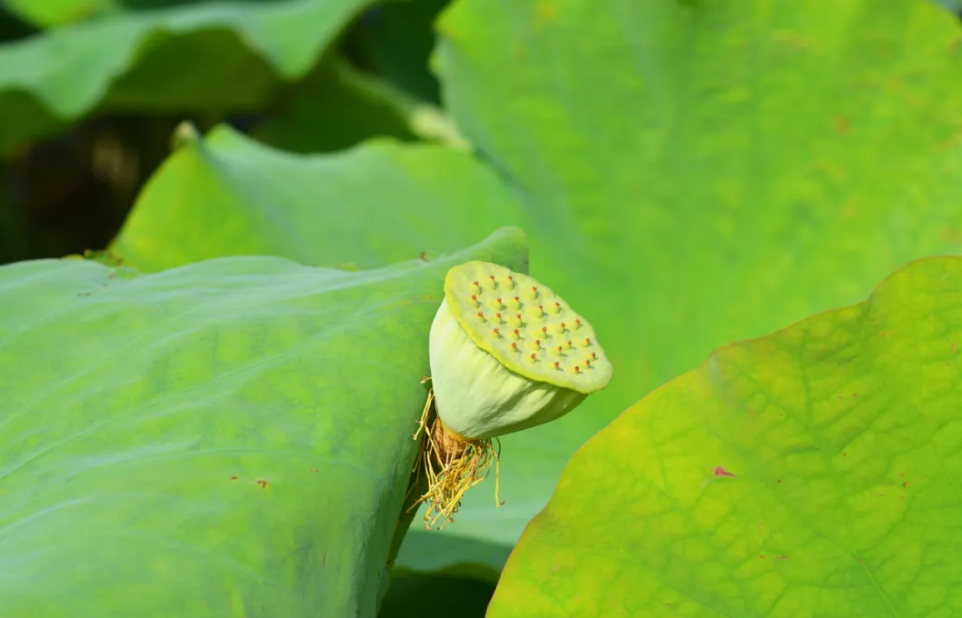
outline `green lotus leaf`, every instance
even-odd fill
[[[428,263],[417,258],[386,269],[355,272],[307,267],[274,256],[214,259],[151,275],[87,260],[45,260],[0,266],[0,616],[65,618],[79,616],[373,616],[388,583],[387,570],[413,514],[402,513],[417,447],[411,436],[427,395],[421,379],[428,374],[428,334],[450,267],[477,258],[525,271],[527,255],[522,233],[505,229],[474,248]]]
[[[962,507],[957,480],[962,473],[962,427],[959,422],[959,399],[962,377],[962,257],[921,259],[894,273],[863,303],[822,313],[770,335],[719,349],[699,368],[654,391],[591,440],[571,459],[548,506],[527,528],[507,563],[488,613],[490,618],[576,616],[664,616],[769,618],[795,616],[953,616],[962,612]]]
[[[263,106],[282,84],[305,77],[326,48],[350,19],[366,4],[365,0],[285,0],[271,3],[202,3],[143,12],[113,14],[0,46],[0,116],[17,120],[0,124],[0,154],[33,138],[44,136],[96,109],[151,111],[247,111]],[[31,5],[46,6],[46,2],[29,1]]]

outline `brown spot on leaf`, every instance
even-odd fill
[[[230,479],[231,481],[238,480],[239,477],[237,476],[231,476]]]
[[[726,470],[721,466],[717,466],[714,470],[714,476],[719,477],[723,476],[730,477],[735,477],[736,475]]]
[[[775,40],[779,43],[798,50],[806,49],[810,46],[810,42],[802,37],[792,32],[781,31],[775,33]]]
[[[835,126],[836,132],[840,135],[847,135],[849,130],[849,122],[847,118],[843,116],[837,116],[835,120]]]
[[[268,481],[263,479],[256,480],[256,484],[262,488],[263,489],[267,487],[268,483]]]

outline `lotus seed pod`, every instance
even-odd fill
[[[494,264],[475,261],[454,267],[448,272],[445,282],[445,297],[435,317],[430,333],[430,366],[438,415],[446,428],[466,440],[478,440],[512,433],[559,418],[580,404],[588,394],[603,389],[610,382],[613,369],[590,324],[553,291],[531,277]],[[490,321],[479,319],[474,297],[484,306],[510,289],[522,290],[520,297],[501,298],[511,309],[504,329],[494,330]],[[577,338],[572,333],[572,325],[577,325]]]

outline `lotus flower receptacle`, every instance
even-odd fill
[[[430,528],[441,519],[441,527],[452,520],[466,491],[484,479],[492,462],[499,463],[499,452],[493,444],[497,437],[554,420],[575,408],[589,394],[607,386],[612,376],[612,367],[587,320],[571,309],[554,291],[530,277],[495,264],[473,261],[452,268],[445,277],[445,296],[431,327],[429,349],[432,387],[413,438],[424,437],[414,473],[424,470],[428,489],[416,503],[427,502],[426,525]]]
[[[557,419],[581,403],[587,395],[606,387],[612,376],[612,367],[590,324],[551,289],[528,276],[491,263],[473,261],[452,268],[445,279],[445,297],[436,315],[430,334],[430,365],[438,415],[447,429],[468,440],[484,439],[512,433]]]

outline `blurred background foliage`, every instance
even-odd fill
[[[119,229],[144,183],[170,153],[171,135],[180,121],[191,120],[201,132],[225,122],[269,145],[299,153],[329,152],[346,148],[373,136],[389,136],[405,141],[432,140],[431,111],[440,101],[439,85],[427,63],[434,41],[432,22],[448,1],[422,0],[376,4],[338,0],[330,3],[330,30],[294,42],[314,49],[299,50],[298,67],[269,66],[226,26],[238,11],[219,20],[224,4],[199,0],[5,0],[0,7],[0,263],[73,254],[106,247]],[[314,4],[287,0],[245,0],[251,11],[277,11],[278,27],[284,27],[285,11],[294,20]],[[99,38],[100,49],[78,54],[77,37]],[[76,71],[103,72],[100,82],[89,86],[78,83]],[[170,24],[165,36],[152,32],[139,42],[133,38],[150,29],[152,21]],[[52,83],[44,110],[34,98]],[[131,53],[125,63],[115,57],[117,51]]]

